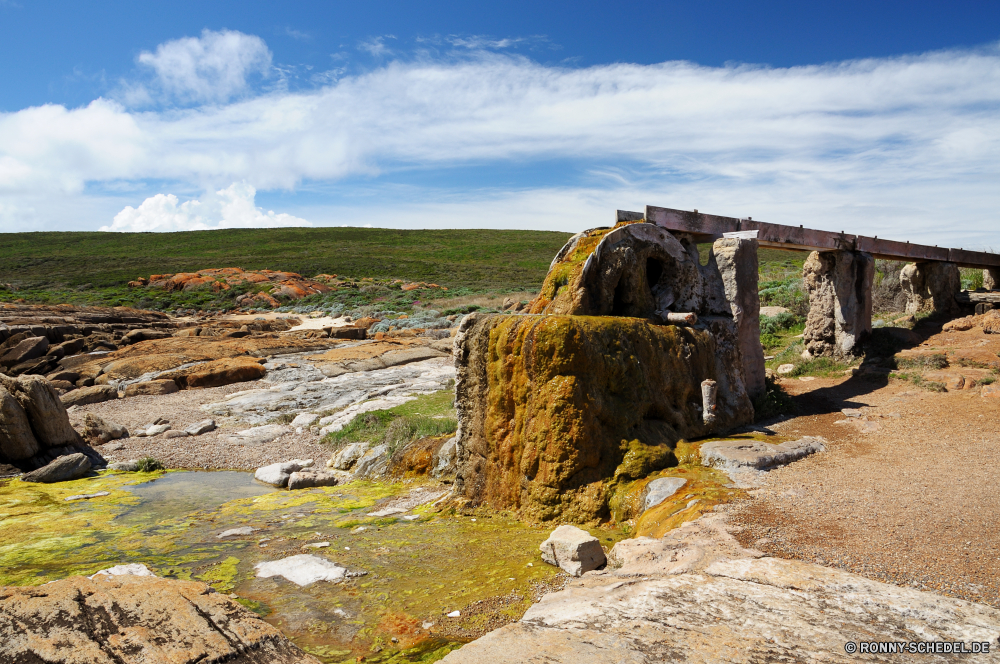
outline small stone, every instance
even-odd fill
[[[1000,383],[994,383],[983,386],[981,393],[981,396],[985,398],[1000,398]]]
[[[862,412],[858,409],[845,408],[841,410],[842,414],[849,418],[858,418],[862,417]]]
[[[168,439],[184,437],[188,437],[189,435],[186,431],[178,430],[169,430],[164,434],[164,438]]]
[[[795,364],[784,364],[777,367],[777,373],[780,375],[786,375],[792,373],[795,369]]]
[[[257,530],[249,526],[243,526],[224,531],[216,536],[220,539],[232,536],[243,536],[250,535]]]
[[[312,413],[300,413],[291,421],[291,426],[296,427],[310,427],[315,421],[319,419],[319,415]]]
[[[330,546],[330,542],[321,542],[317,543],[313,543],[307,544],[302,548],[313,548],[317,549],[322,548],[326,548]]]
[[[655,479],[648,483],[645,490],[645,497],[642,502],[643,506],[643,512],[658,505],[681,489],[687,483],[687,479],[672,477],[670,478],[661,478]]]
[[[63,499],[66,501],[72,501],[90,499],[110,495],[108,491],[104,491],[91,494],[83,494],[70,496]]]
[[[189,436],[198,436],[216,429],[216,425],[215,421],[211,419],[207,419],[191,425],[184,430]]]
[[[108,468],[109,470],[126,472],[137,472],[139,469],[138,464],[136,460],[131,460],[127,461],[119,462],[109,464]]]
[[[327,581],[338,582],[344,579],[347,569],[312,554],[301,554],[278,560],[258,563],[255,567],[259,578],[269,578],[275,576],[281,576],[301,587],[306,586],[318,581]]]
[[[606,557],[598,539],[587,532],[574,526],[564,525],[555,529],[546,541],[540,545],[543,560],[548,563],[559,567],[573,576],[578,577],[584,573],[602,566],[606,563]]]
[[[171,429],[171,426],[168,424],[155,424],[147,428],[142,434],[147,437],[151,437],[156,436],[165,432]]]
[[[89,578],[93,579],[100,576],[129,576],[152,577],[156,577],[144,564],[138,563],[124,564],[115,566],[101,570],[90,576]]]
[[[447,617],[456,618],[461,616],[461,614],[459,610],[455,610],[447,614],[446,613]]]

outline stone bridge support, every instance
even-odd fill
[[[961,278],[957,265],[949,262],[923,262],[907,264],[900,273],[900,282],[907,299],[906,312],[910,314],[927,311],[953,316],[960,314],[960,305],[955,298],[961,289]]]
[[[752,399],[766,392],[764,355],[760,342],[758,280],[758,243],[757,239],[737,238],[725,238],[714,241],[713,252],[737,329],[739,347],[746,390]]]
[[[983,270],[983,287],[988,290],[1000,290],[1000,268],[987,268]]]
[[[804,264],[803,273],[804,284],[809,295],[810,306],[803,338],[806,347],[802,356],[807,359],[820,356],[849,357],[857,354],[857,347],[871,331],[872,297],[871,293],[874,274],[874,259],[869,253],[839,250],[823,252],[812,252]]]

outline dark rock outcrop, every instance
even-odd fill
[[[59,457],[47,465],[25,474],[21,480],[28,482],[51,483],[78,479],[86,475],[91,469],[91,464],[89,458],[80,452]]]

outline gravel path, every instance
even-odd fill
[[[730,506],[731,523],[740,542],[775,556],[800,559],[837,567],[877,580],[918,588],[1000,607],[1000,495],[995,484],[1000,460],[999,400],[981,397],[978,390],[933,393],[896,380],[883,387],[855,378],[847,380],[784,381],[787,389],[816,414],[797,417],[772,428],[785,435],[822,435],[830,441],[827,451],[770,472],[763,488],[751,491],[751,498]],[[843,418],[840,408],[860,408],[869,423],[834,424]]]
[[[168,420],[174,429],[182,429],[198,421],[213,418],[219,426],[217,430],[200,436],[167,439],[162,435],[149,438],[130,437],[97,448],[108,461],[121,461],[149,456],[159,459],[170,468],[193,469],[232,469],[251,470],[268,464],[295,458],[313,458],[318,466],[323,466],[331,451],[318,443],[319,437],[315,430],[287,434],[269,443],[254,445],[243,445],[230,443],[225,438],[237,431],[249,428],[249,424],[230,418],[221,418],[202,411],[199,406],[219,401],[228,394],[244,390],[271,386],[261,380],[215,388],[187,390],[168,395],[132,397],[79,407],[70,412],[70,419],[75,428],[81,431],[84,414],[89,412],[105,419],[126,426],[131,433],[161,417]],[[116,442],[124,445],[124,449],[113,451],[109,450]]]

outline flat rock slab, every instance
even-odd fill
[[[234,435],[226,437],[227,442],[235,444],[254,445],[260,445],[269,443],[286,434],[292,431],[290,427],[278,424],[272,424],[239,431]]]
[[[217,535],[217,538],[221,539],[233,536],[243,536],[250,535],[257,530],[249,526],[243,526],[224,531]]]
[[[64,501],[69,501],[86,500],[106,496],[111,494],[106,491],[102,491],[90,494],[82,494],[69,496],[64,499]]]
[[[825,440],[819,437],[805,437],[799,440],[778,444],[774,444],[753,440],[738,440],[716,441],[705,443],[700,448],[701,460],[703,465],[731,471],[748,470],[760,470],[789,463],[810,454],[825,450]]]
[[[670,478],[659,478],[651,481],[647,485],[643,502],[643,511],[650,509],[658,505],[681,489],[687,483],[687,479],[672,477]]]
[[[203,583],[145,576],[102,574],[91,579],[77,576],[40,586],[0,588],[0,662],[57,662],[61,664],[119,664],[225,662],[232,664],[319,664],[318,660],[301,651],[277,629],[252,612]]]
[[[339,582],[345,578],[347,569],[325,559],[311,554],[301,554],[279,560],[259,563],[255,567],[258,577],[265,578],[280,576],[300,586],[306,586],[318,581],[324,581]]]

